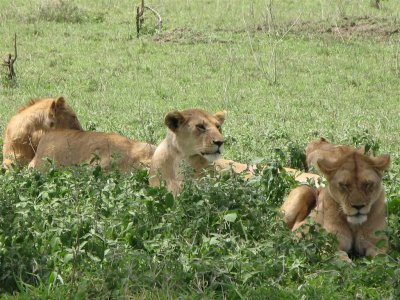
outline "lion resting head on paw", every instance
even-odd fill
[[[181,183],[183,179],[182,172],[182,163],[185,162],[197,172],[201,171],[219,158],[223,150],[224,138],[222,134],[221,127],[225,119],[225,112],[219,112],[212,114],[200,109],[189,109],[182,111],[173,111],[168,113],[165,117],[165,123],[168,128],[167,136],[157,148],[152,159],[150,171],[150,185],[154,186],[159,185],[161,181],[165,180],[168,190],[176,194],[180,191]]]
[[[320,156],[316,162],[318,168],[327,179],[327,187],[316,190],[308,186],[303,186],[296,188],[291,192],[281,208],[284,214],[285,221],[291,229],[295,230],[305,222],[305,218],[309,215],[318,223],[322,225],[327,231],[336,235],[339,243],[338,250],[359,255],[373,256],[379,253],[384,253],[387,248],[387,237],[379,233],[384,230],[386,223],[386,208],[384,190],[382,183],[383,172],[390,166],[390,155],[383,155],[375,157],[362,154],[359,150],[348,147],[344,151],[340,150],[341,155],[335,152],[331,156],[329,151]],[[383,241],[382,245],[377,245],[379,241]]]
[[[23,166],[28,164],[33,158],[37,149],[41,137],[48,131],[56,129],[73,129],[82,130],[81,126],[72,108],[68,105],[63,97],[57,98],[47,98],[35,100],[31,100],[26,106],[20,109],[17,114],[13,116],[7,125],[4,134],[3,157],[3,166],[7,168],[16,163]]]

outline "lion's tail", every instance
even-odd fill
[[[309,215],[311,211],[316,205],[317,198],[318,192],[316,189],[306,185],[303,185],[296,188],[290,192],[287,198],[281,207],[281,211],[283,212],[283,216],[284,220],[290,229],[294,231],[305,222],[305,218]]]

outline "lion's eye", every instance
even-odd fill
[[[221,125],[216,125],[217,128],[219,132],[222,132],[222,128]]]
[[[197,124],[196,127],[199,131],[204,132],[206,129],[204,125],[205,124]]]
[[[364,191],[368,191],[367,192],[371,190],[373,186],[373,182],[369,181],[366,181],[362,183],[362,188]]]
[[[339,185],[342,191],[346,191],[346,192],[350,190],[350,184],[346,182],[340,182]]]

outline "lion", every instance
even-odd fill
[[[47,131],[60,128],[66,128],[82,130],[82,128],[75,113],[62,96],[58,98],[47,98],[32,100],[24,107],[20,108],[18,113],[11,118],[4,131],[3,158],[3,167],[8,168],[13,164],[17,164],[22,166],[26,165],[33,159],[38,145],[41,138]]]
[[[329,155],[330,159],[337,159],[347,152],[355,149],[349,146],[337,144],[333,144],[324,138],[320,137],[322,138],[309,142],[305,149],[306,159],[307,164],[309,168],[317,168],[317,160],[326,156]],[[362,148],[357,151],[363,152],[365,150]]]
[[[165,181],[167,189],[176,195],[180,191],[183,178],[183,165],[189,165],[194,171],[195,177],[200,177],[205,169],[220,171],[230,168],[233,172],[243,174],[244,178],[247,179],[253,176],[256,166],[241,163],[230,160],[220,158],[223,151],[224,143],[224,139],[221,128],[225,120],[226,113],[222,111],[212,114],[200,109],[189,109],[182,111],[174,111],[167,113],[164,120],[168,130],[166,138],[160,143],[155,152],[151,162],[149,183],[153,186],[160,185],[161,181]],[[316,180],[320,178],[317,174],[303,173],[295,169],[285,168],[288,173],[293,174],[298,181],[305,182],[311,178]]]
[[[82,164],[87,163],[94,163],[99,165],[104,169],[109,169],[114,162],[119,171],[125,172],[150,166],[151,159],[154,153],[156,146],[127,138],[115,133],[111,133],[63,129],[51,131],[45,134],[40,141],[37,150],[36,154],[29,165],[30,168],[46,169],[44,158],[48,158],[52,160],[56,166],[62,167]]]
[[[167,189],[176,195],[180,190],[183,179],[183,162],[193,168],[197,176],[206,168],[218,159],[223,151],[224,143],[224,139],[221,127],[225,120],[225,112],[218,112],[213,115],[201,109],[189,109],[181,111],[174,111],[167,113],[164,120],[168,130],[166,137],[157,148],[152,158],[149,175],[149,182],[151,186],[155,186],[160,185],[161,180],[165,180]]]
[[[315,189],[309,186],[300,186],[291,191],[286,200],[281,207],[284,216],[284,220],[290,229],[294,231],[307,221],[305,217],[309,216],[329,232],[337,236],[338,242],[338,250],[351,254],[363,256],[373,256],[387,251],[387,238],[382,232],[386,225],[386,208],[384,192],[382,181],[383,174],[390,164],[390,155],[383,155],[375,157],[365,155],[358,150],[347,147],[340,158],[336,153],[327,152],[316,160],[317,167],[327,179],[327,187]]]

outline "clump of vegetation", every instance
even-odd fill
[[[313,223],[306,225],[310,234],[305,236],[292,235],[280,219],[279,208],[285,195],[297,183],[281,169],[279,162],[271,162],[268,168],[260,168],[255,177],[247,181],[237,174],[209,175],[199,181],[187,180],[179,197],[175,198],[162,187],[149,187],[147,171],[141,171],[125,177],[115,171],[105,173],[98,167],[83,167],[60,170],[51,167],[46,175],[33,170],[15,169],[1,172],[0,181],[0,200],[2,207],[0,214],[0,292],[56,296],[79,295],[86,299],[101,294],[108,298],[160,294],[215,297],[255,297],[264,293],[273,293],[287,298],[316,293],[316,282],[340,281],[348,289],[346,295],[354,295],[352,277],[365,272],[358,268],[347,270],[353,274],[341,279],[339,275],[348,266],[335,258],[335,239]],[[360,259],[357,264],[365,265],[372,272],[377,274],[390,266],[384,291],[387,296],[395,293],[392,283],[397,280],[394,265],[398,260],[393,254],[400,249],[396,239],[392,254],[374,259],[374,265],[369,264],[370,259]],[[399,230],[393,215],[390,221],[393,233]],[[329,270],[329,274],[319,273],[321,268]]]
[[[76,6],[72,1],[66,0],[48,0],[43,3],[39,8],[39,12],[38,16],[40,20],[59,22],[75,23],[79,23],[83,21],[85,17],[85,13]]]
[[[369,130],[364,128],[362,131],[358,131],[353,134],[352,137],[352,141],[351,141],[354,146],[358,148],[360,147],[364,147],[364,149],[365,153],[369,153],[373,155],[377,155],[379,153],[380,145],[379,141],[375,139],[375,138],[369,131]]]
[[[94,14],[77,6],[72,0],[46,0],[40,5],[37,17],[37,19],[45,21],[61,23],[81,23],[89,20],[97,22],[102,22],[104,19],[104,13],[96,13]]]

